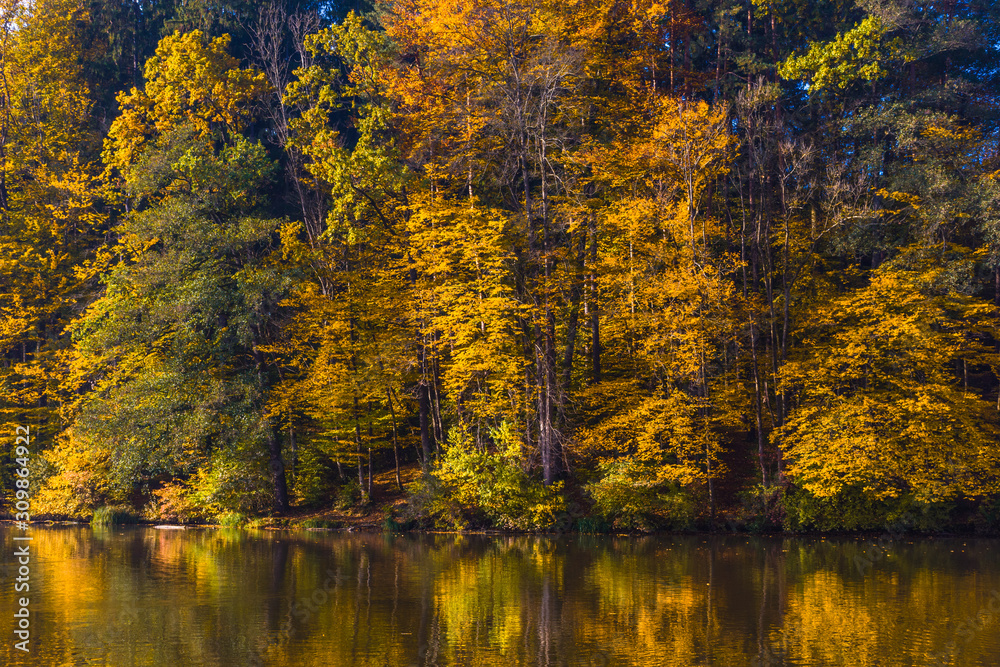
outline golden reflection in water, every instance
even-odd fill
[[[572,666],[623,665],[927,665],[952,642],[948,665],[994,665],[1000,652],[1000,615],[960,628],[988,605],[990,592],[1000,588],[998,542],[987,540],[900,540],[866,571],[856,566],[867,545],[860,540],[679,536],[646,537],[417,535],[397,536],[200,529],[182,531],[40,527],[31,531],[31,654],[13,650],[14,562],[10,530],[0,530],[7,553],[3,558],[3,664],[136,666],[141,665],[307,666],[512,665]]]

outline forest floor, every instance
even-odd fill
[[[366,531],[383,529],[386,516],[391,515],[399,516],[406,501],[405,487],[419,477],[421,470],[419,464],[415,462],[401,465],[400,474],[403,490],[397,487],[395,469],[375,473],[372,478],[372,487],[371,500],[363,506],[343,508],[333,507],[293,507],[281,516],[292,526],[308,521],[326,521],[341,529],[362,530]],[[365,481],[367,486],[367,475]]]

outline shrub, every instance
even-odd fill
[[[461,507],[451,494],[446,490],[439,477],[432,472],[428,472],[406,486],[407,502],[404,515],[408,520],[424,527],[436,526],[458,529],[464,529],[469,522],[469,509]]]
[[[136,524],[140,521],[138,515],[129,508],[125,507],[111,507],[106,506],[95,509],[91,521],[91,525],[96,526],[111,526]]]
[[[301,521],[297,526],[302,529],[315,528],[333,529],[338,527],[337,522],[328,520],[313,518],[312,518]]]
[[[169,522],[188,523],[200,517],[202,513],[191,497],[190,489],[182,483],[169,483],[151,493],[153,497],[145,512],[148,519],[161,522]]]
[[[759,484],[740,493],[741,508],[739,512],[738,519],[748,531],[755,532],[780,529],[785,525],[786,513],[784,502],[784,488],[779,485],[772,485],[766,486]]]
[[[191,490],[190,498],[197,505],[216,515],[228,512],[251,515],[267,511],[273,506],[273,485],[265,461],[259,458],[246,460],[246,452],[221,450],[215,452],[210,462],[198,469],[189,482]]]
[[[35,461],[35,466],[32,471],[32,483],[38,491],[32,499],[33,518],[40,518],[45,516],[82,518],[92,514],[96,508],[124,500],[113,496],[107,473],[108,455],[88,449],[87,445],[72,437],[71,432],[69,437],[63,439],[52,449],[45,451]]]
[[[216,518],[218,525],[231,528],[240,527],[244,526],[248,521],[247,517],[237,512],[225,512],[218,515]]]
[[[655,469],[643,463],[628,458],[601,464],[601,478],[585,487],[594,500],[594,514],[615,528],[629,530],[651,531],[659,529],[682,530],[690,527],[695,517],[695,503],[691,494],[676,482],[661,479]]]
[[[297,504],[308,506],[317,506],[327,502],[335,492],[335,485],[333,481],[336,476],[336,470],[329,458],[316,445],[306,444],[300,449],[294,479],[293,491]]]
[[[978,509],[973,520],[976,532],[980,534],[994,536],[1000,534],[1000,499],[992,499],[994,500],[983,503]]]
[[[360,484],[357,479],[350,477],[337,489],[336,495],[335,506],[339,509],[344,510],[361,505],[365,499],[365,495]]]
[[[837,530],[879,530],[891,525],[897,525],[901,528],[924,531],[934,531],[944,529],[949,523],[955,504],[947,501],[927,501],[912,493],[900,495],[894,498],[876,498],[859,487],[847,487],[838,494],[828,497],[817,497],[800,488],[791,487],[785,492],[786,528],[793,531],[814,530],[822,531]]]
[[[383,520],[382,524],[383,532],[397,532],[401,530],[402,526],[397,520],[391,510],[387,510],[383,516]]]
[[[553,528],[566,509],[561,481],[547,486],[526,472],[521,465],[520,443],[504,423],[499,429],[490,430],[495,449],[491,451],[475,448],[461,429],[451,429],[439,466],[432,472],[409,486],[411,514],[416,518],[424,518],[459,530],[477,524],[517,530],[544,530]]]
[[[611,530],[611,525],[601,517],[580,517],[576,523],[576,527],[579,533],[591,534],[606,533]]]

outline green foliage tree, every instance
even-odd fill
[[[116,228],[118,260],[104,276],[104,292],[71,327],[76,344],[72,368],[78,385],[89,388],[76,405],[71,438],[106,456],[111,493],[121,500],[175,478],[190,481],[193,494],[208,508],[287,509],[287,493],[280,443],[265,411],[272,379],[264,346],[270,342],[287,280],[273,257],[280,222],[261,216],[274,167],[262,147],[237,133],[245,112],[230,112],[232,99],[245,100],[260,75],[235,69],[218,40],[207,48],[199,33],[167,37],[147,69],[148,87],[122,99],[127,112],[113,125],[106,150],[109,165],[120,172],[125,196],[136,206]],[[200,91],[214,91],[216,108],[206,109],[191,101]]]

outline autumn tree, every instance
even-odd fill
[[[620,139],[596,157],[597,172],[611,193],[599,228],[604,240],[598,256],[602,286],[602,345],[619,361],[610,371],[618,377],[585,393],[601,420],[579,433],[584,450],[598,456],[609,475],[595,487],[600,495],[608,485],[654,488],[670,481],[690,488],[705,485],[710,505],[714,504],[713,481],[720,473],[720,428],[739,406],[722,388],[731,369],[724,358],[737,340],[739,329],[739,302],[731,277],[738,267],[733,257],[717,253],[721,225],[707,210],[707,187],[728,168],[733,140],[726,128],[726,113],[703,104],[688,106],[680,100],[655,95],[650,99],[650,124],[645,133]]]
[[[48,447],[65,426],[58,413],[68,398],[65,376],[66,339],[59,337],[94,284],[94,271],[87,266],[100,264],[94,253],[108,224],[103,200],[107,194],[99,181],[101,130],[93,112],[93,93],[88,81],[87,64],[96,56],[85,36],[90,23],[89,5],[73,2],[55,1],[32,3],[7,2],[0,5],[0,256],[0,429],[13,434],[15,425],[30,426],[40,449]]]
[[[262,75],[239,67],[225,51],[227,39],[208,40],[196,32],[166,37],[146,67],[146,85],[120,97],[123,113],[112,127],[104,154],[111,174],[119,177],[130,209],[116,230],[118,260],[104,277],[105,291],[71,327],[76,342],[73,369],[80,384],[89,390],[79,398],[71,438],[93,450],[106,452],[112,492],[119,500],[155,484],[177,479],[190,481],[193,494],[209,507],[259,509],[271,503],[279,511],[289,506],[280,441],[265,412],[272,372],[264,347],[270,340],[286,280],[271,260],[279,222],[261,215],[274,166],[260,146],[244,137],[251,100],[260,92]],[[262,483],[270,475],[271,490]]]
[[[989,362],[995,353],[980,342],[992,335],[991,306],[971,298],[970,285],[975,259],[969,250],[955,245],[946,250],[941,244],[927,248],[911,247],[873,272],[869,283],[834,299],[811,319],[808,332],[812,345],[783,368],[782,380],[795,393],[795,411],[780,433],[790,460],[789,474],[817,497],[834,496],[852,486],[877,499],[907,495],[927,503],[996,493],[1000,469],[994,444],[999,434],[995,408],[955,374],[955,364],[963,366],[971,359]]]
[[[429,462],[433,430],[425,359],[408,304],[413,283],[403,240],[407,175],[398,158],[391,120],[379,72],[390,51],[383,35],[368,28],[353,13],[342,23],[309,36],[305,45],[315,62],[301,70],[285,92],[283,104],[302,112],[289,122],[291,149],[301,152],[308,175],[329,191],[326,214],[312,221],[306,216],[304,237],[295,256],[308,270],[313,279],[298,286],[290,300],[297,312],[290,325],[290,344],[282,349],[290,371],[283,386],[284,395],[303,399],[307,414],[301,425],[306,449],[321,468],[336,465],[338,477],[345,479],[343,463],[355,463],[359,486],[371,493],[374,453],[392,448],[398,477],[401,440],[408,437],[414,397],[419,405],[422,461]],[[322,475],[313,476],[312,498],[323,485]],[[416,374],[417,397],[410,391]]]

